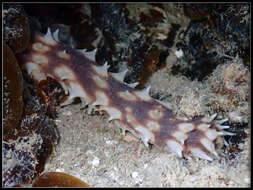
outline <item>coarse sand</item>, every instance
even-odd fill
[[[55,151],[46,165],[44,172],[54,171],[59,172],[64,172],[79,178],[93,187],[249,187],[250,183],[249,142],[245,142],[244,150],[237,155],[236,158],[230,161],[221,156],[220,160],[215,159],[211,162],[193,157],[179,158],[174,154],[165,152],[154,146],[150,148],[145,146],[141,141],[128,132],[124,135],[121,129],[116,127],[113,123],[109,123],[104,115],[88,115],[85,109],[81,109],[81,104],[72,104],[58,109],[58,115],[56,122],[61,138],[58,144],[55,148]]]

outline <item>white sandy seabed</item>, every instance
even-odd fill
[[[56,122],[61,138],[58,144],[55,148],[55,151],[46,165],[44,172],[54,171],[59,172],[64,172],[79,178],[93,187],[250,187],[250,171],[249,142],[244,142],[244,150],[237,155],[235,159],[231,160],[227,160],[223,157],[219,160],[215,160],[211,162],[193,157],[187,157],[187,159],[178,158],[175,154],[162,151],[156,147],[148,148],[138,139],[129,133],[123,134],[121,130],[112,123],[107,122],[106,117],[97,115],[88,115],[85,110],[81,110],[81,104],[74,104],[58,109],[59,114]]]

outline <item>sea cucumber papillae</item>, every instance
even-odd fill
[[[58,30],[52,34],[49,28],[47,34],[34,33],[31,39],[31,43],[26,51],[18,56],[19,62],[29,75],[31,75],[35,81],[39,82],[49,76],[57,80],[65,90],[69,97],[63,104],[68,104],[72,102],[74,98],[80,97],[82,101],[89,105],[89,110],[96,110],[106,112],[109,116],[109,120],[129,131],[136,136],[142,139],[145,145],[150,143],[175,153],[180,157],[189,153],[204,159],[211,160],[218,155],[215,150],[216,141],[218,136],[225,135],[234,135],[233,134],[223,130],[230,127],[221,125],[226,119],[214,122],[215,114],[210,117],[202,116],[192,120],[177,117],[174,113],[161,102],[149,96],[149,88],[142,90],[138,90],[134,88],[136,84],[127,84],[123,82],[126,71],[117,74],[108,72],[108,65],[100,66],[95,63],[95,57],[94,53],[88,53],[83,50],[77,50],[65,45],[58,40]]]

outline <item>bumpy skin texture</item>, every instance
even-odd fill
[[[145,145],[151,143],[175,153],[181,157],[186,153],[190,153],[203,159],[212,160],[214,156],[218,157],[215,148],[215,144],[216,140],[219,135],[232,135],[232,134],[222,130],[229,127],[219,125],[226,120],[214,122],[213,120],[215,116],[207,117],[202,117],[192,120],[176,117],[171,110],[167,108],[164,104],[150,97],[147,89],[141,91],[133,88],[134,84],[130,85],[123,82],[125,72],[115,74],[107,72],[108,67],[106,63],[104,66],[98,66],[94,60],[95,56],[88,52],[73,49],[57,41],[57,31],[52,35],[49,29],[46,35],[35,33],[27,50],[18,56],[19,60],[23,67],[35,80],[39,82],[49,76],[55,78],[64,88],[69,96],[64,104],[68,104],[72,102],[75,97],[79,97],[88,104],[90,110],[94,109],[102,112],[106,112],[109,116],[109,120],[113,120],[116,124],[120,123],[123,128],[131,132],[136,136],[142,139]]]

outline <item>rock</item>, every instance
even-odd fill
[[[23,79],[21,70],[18,64],[13,52],[4,41],[3,44],[3,97],[3,128],[4,136],[13,133],[14,129],[17,127],[20,122],[23,111]]]

